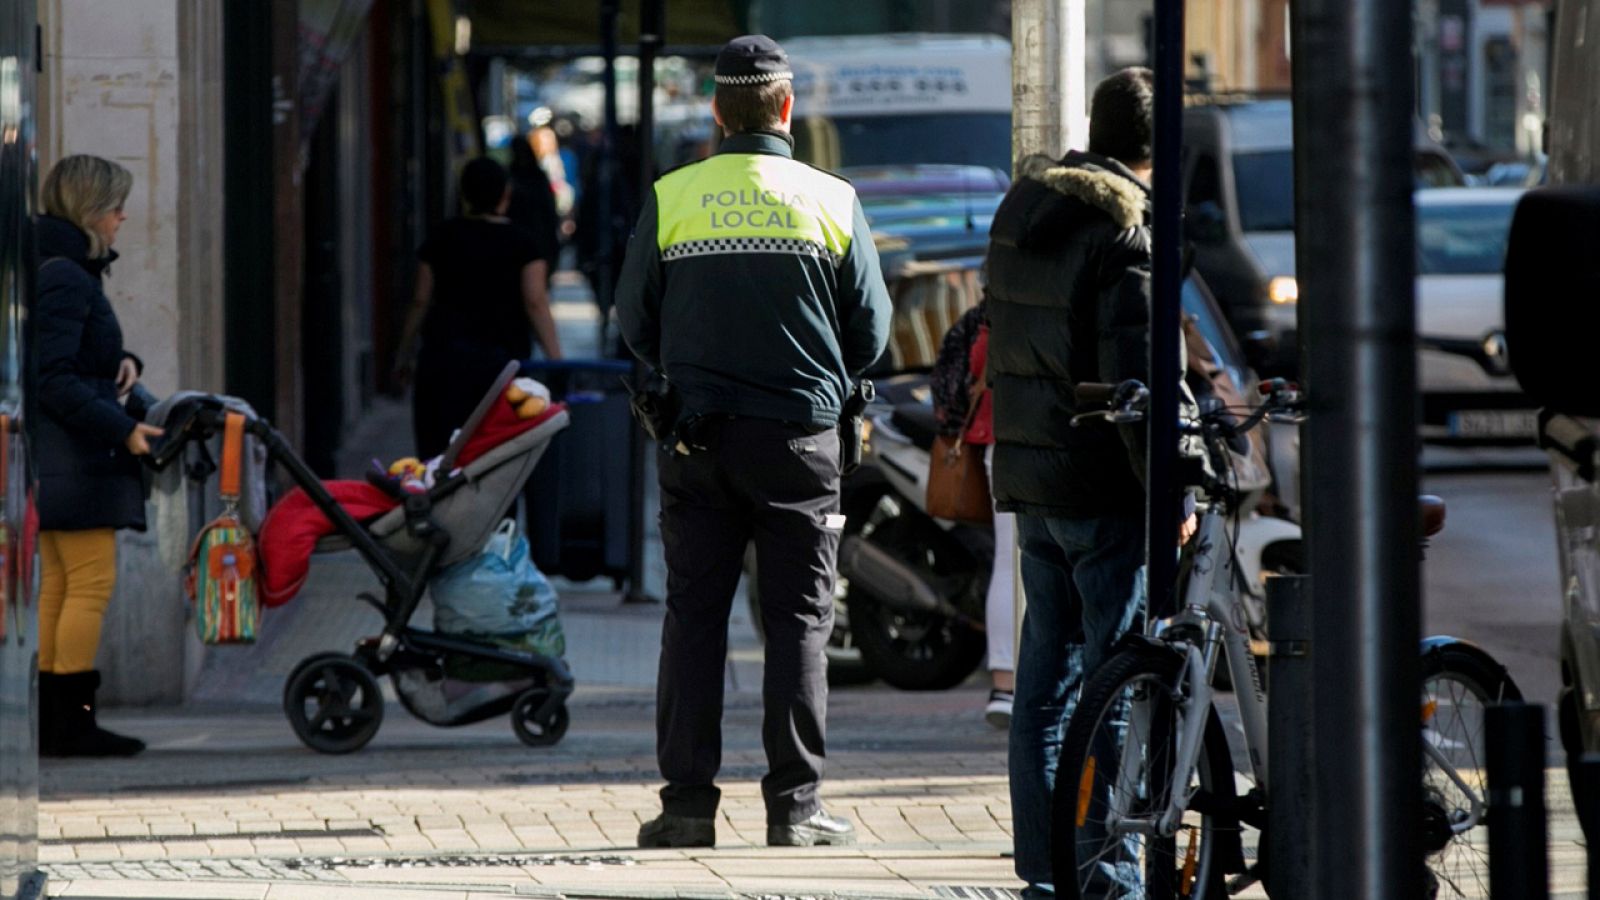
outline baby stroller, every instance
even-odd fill
[[[268,422],[253,418],[245,426],[304,493],[306,512],[316,511],[325,536],[306,540],[303,555],[355,549],[378,577],[386,596],[359,595],[383,614],[384,628],[379,635],[361,640],[351,654],[321,653],[306,658],[289,674],[284,693],[285,714],[299,739],[313,750],[333,754],[353,752],[369,742],[382,724],[383,696],[378,679],[388,674],[401,703],[415,716],[437,726],[460,726],[511,712],[514,733],[528,746],[550,746],[562,739],[570,723],[566,703],[575,683],[563,660],[471,638],[416,629],[409,623],[433,575],[480,552],[511,506],[554,436],[568,426],[568,411],[559,403],[530,419],[519,419],[505,394],[519,367],[510,363],[441,457],[436,482],[424,492],[410,493],[387,481],[323,483]],[[168,436],[152,455],[151,464],[160,469],[179,457],[186,442],[208,439],[222,430],[226,410],[217,398],[201,397],[186,401],[168,417]],[[366,488],[362,522],[329,490]],[[292,494],[276,506],[262,529],[263,558],[279,509],[297,498]],[[370,502],[376,490],[388,494],[376,504]]]

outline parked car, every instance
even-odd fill
[[[1299,291],[1295,278],[1293,128],[1291,103],[1284,99],[1219,100],[1190,106],[1184,115],[1184,185],[1188,236],[1194,248],[1194,264],[1212,288],[1235,330],[1241,335],[1264,330],[1279,340],[1279,354],[1267,364],[1269,369],[1291,369],[1296,358],[1293,337]],[[1419,132],[1415,144],[1415,171],[1419,187],[1459,186],[1464,183],[1461,172],[1443,149]]]
[[[987,250],[990,223],[1011,181],[1002,171],[986,167],[939,164],[922,164],[873,167],[849,167],[840,172],[854,183],[873,234],[881,240],[892,237],[902,243],[904,252],[895,256],[897,264],[909,260],[932,260],[957,263],[973,268],[980,267]],[[895,269],[886,258],[885,271],[893,278]]]
[[[1418,338],[1419,342],[1418,379],[1423,398],[1422,435],[1425,439],[1459,442],[1532,442],[1536,432],[1536,409],[1512,376],[1504,328],[1503,275],[1507,237],[1515,204],[1524,192],[1519,188],[1449,188],[1417,191],[1416,196]]]

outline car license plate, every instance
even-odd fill
[[[1466,410],[1451,414],[1448,419],[1449,436],[1461,438],[1521,438],[1534,439],[1537,429],[1537,413],[1532,410]]]

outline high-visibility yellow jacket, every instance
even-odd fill
[[[891,305],[862,208],[849,181],[793,159],[788,137],[770,132],[729,136],[714,156],[670,171],[659,179],[645,201],[636,231],[630,240],[615,298],[622,334],[635,354],[663,373],[680,394],[686,414],[722,413],[828,426],[835,424],[853,379],[878,359],[888,341]]]

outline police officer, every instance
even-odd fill
[[[623,335],[636,356],[665,375],[682,402],[677,436],[664,443],[660,459],[661,527],[669,578],[658,685],[657,744],[663,814],[640,828],[640,847],[714,846],[728,619],[747,544],[754,543],[766,641],[763,739],[770,770],[762,782],[770,845],[799,846],[852,843],[854,827],[821,807],[827,692],[824,649],[832,628],[835,557],[844,518],[839,514],[840,438],[836,425],[854,379],[879,357],[887,344],[891,307],[862,207],[848,181],[793,160],[791,72],[785,52],[766,36],[744,36],[727,43],[716,61],[713,115],[727,136],[714,156],[664,174],[645,200],[617,288],[616,306]]]

